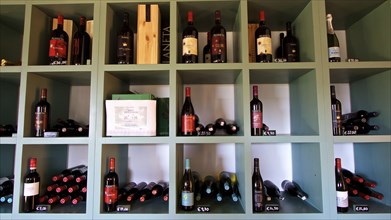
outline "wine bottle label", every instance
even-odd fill
[[[193,206],[194,204],[194,193],[192,192],[187,191],[183,191],[181,196],[182,200],[182,206]]]
[[[262,116],[262,112],[258,111],[254,111],[252,112],[251,113],[251,124],[252,128],[262,128],[263,124]]]
[[[67,42],[62,38],[52,38],[50,41],[49,53],[49,57],[57,57],[65,59],[62,62],[66,63],[67,49]]]
[[[338,57],[339,59],[340,55],[340,48],[338,47],[330,47],[329,46],[328,51],[329,58],[336,58]]]
[[[182,132],[188,133],[189,132],[194,132],[195,130],[195,119],[194,115],[183,115],[182,118]]]
[[[205,63],[211,63],[211,55],[212,54],[208,53],[204,55]]]
[[[262,207],[264,202],[263,197],[263,192],[258,190],[254,190],[254,207],[260,208]]]
[[[337,203],[337,207],[344,207],[342,208],[348,207],[348,191],[337,191],[337,195],[336,199]]]
[[[183,40],[183,46],[182,51],[183,51],[182,55],[198,55],[197,41],[199,40],[193,36],[189,36],[191,37],[185,37]]]
[[[104,200],[106,204],[112,204],[116,202],[118,198],[118,187],[114,185],[106,185],[104,189]]]
[[[125,56],[129,56],[130,52],[130,40],[129,36],[125,35],[120,35],[122,36],[118,36],[117,55],[118,56],[120,57]]]
[[[34,196],[39,194],[39,182],[34,182],[36,183],[24,183],[24,196]]]
[[[211,55],[220,55],[225,56],[226,51],[226,42],[225,35],[223,34],[213,34],[212,38],[211,39],[211,47],[212,47],[211,51]]]
[[[272,54],[272,42],[271,37],[258,37],[257,40],[257,55],[264,54]]]
[[[287,54],[286,55],[287,57],[286,58],[288,62],[296,62],[300,61],[298,59],[298,55],[297,44],[293,43],[289,43],[285,45],[286,47]]]
[[[36,112],[35,115],[35,129],[38,130],[47,130],[48,128],[47,129],[48,121],[48,116],[47,112]]]

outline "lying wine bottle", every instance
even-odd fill
[[[354,173],[347,169],[343,168],[342,169],[342,173],[345,177],[350,179],[350,180],[355,182],[362,183],[364,182],[364,179],[363,178],[356,175]]]
[[[370,196],[378,199],[381,200],[384,198],[384,195],[381,193],[367,187],[358,185],[351,185],[350,187],[359,191],[360,192]]]
[[[364,110],[360,110],[358,111],[345,114],[342,115],[342,119],[344,122],[353,121],[358,119],[362,121],[361,122],[365,123],[366,122],[372,117],[376,117],[380,114],[379,113],[374,111],[375,112],[369,112]]]
[[[140,191],[140,195],[141,195],[139,199],[140,202],[145,202],[145,201],[150,199],[152,196],[152,191],[153,187],[157,184],[154,182],[150,182],[145,188]]]
[[[141,190],[145,188],[147,185],[147,183],[145,182],[141,182],[139,183],[138,183],[136,187],[135,187],[129,191],[129,196],[128,194],[127,201],[129,202],[139,199],[141,195],[140,194]]]
[[[279,200],[283,200],[285,199],[282,195],[279,189],[273,182],[269,180],[265,180],[264,182],[264,186],[266,187],[267,192],[269,196],[278,198]]]
[[[291,195],[296,196],[303,200],[305,200],[309,197],[308,196],[300,187],[297,183],[289,181],[290,180],[285,180],[281,183],[281,187],[286,191],[290,193]]]
[[[209,175],[204,178],[203,187],[203,194],[207,196],[211,196],[216,193],[217,189],[217,183],[215,177]]]
[[[130,182],[127,184],[118,191],[118,201],[119,201],[126,198],[130,191],[138,185],[134,182]]]
[[[202,196],[201,193],[202,184],[202,180],[199,173],[197,171],[193,171],[192,173],[194,181],[195,188],[194,191],[195,200],[198,201],[200,201]]]
[[[369,125],[368,123],[364,123],[360,122],[361,123],[357,123],[343,124],[345,131],[357,131],[355,132],[359,135],[362,134],[368,134],[370,131],[375,130],[379,130],[379,126],[375,125]]]

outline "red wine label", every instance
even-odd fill
[[[220,55],[225,56],[226,50],[226,42],[225,35],[223,34],[213,34],[212,38],[211,39],[212,44],[211,45],[212,49],[211,50],[211,54],[214,55]]]
[[[328,51],[329,58],[339,58],[340,56],[340,48],[338,47],[330,47],[329,46]]]
[[[35,129],[38,130],[47,130],[48,128],[47,129],[48,121],[48,116],[47,112],[36,112],[35,115]]]
[[[63,40],[65,39],[59,38],[52,38],[50,41],[49,53],[49,57],[57,57],[65,59],[67,55],[67,43]],[[65,60],[64,62],[66,62]]]
[[[104,189],[104,200],[106,204],[112,204],[116,202],[118,198],[118,187],[114,185],[106,185]]]
[[[271,37],[258,37],[257,40],[257,55],[264,54],[272,54],[272,42]]]
[[[34,182],[36,183],[24,183],[24,196],[34,196],[39,194],[39,182]]]
[[[182,191],[182,193],[181,198],[182,198],[181,202],[182,206],[193,206],[194,204],[194,193],[192,192],[186,191]]]
[[[182,132],[188,133],[189,132],[195,132],[195,116],[193,115],[183,115],[182,118]]]
[[[251,124],[252,128],[262,128],[263,124],[263,121],[262,112],[258,111],[254,111],[252,112],[251,113]]]
[[[198,50],[197,45],[198,45],[197,41],[198,41],[196,37],[190,36],[192,37],[185,37],[183,40],[183,44],[182,51],[183,51],[182,55],[198,55]]]
[[[337,203],[337,207],[341,207],[344,208],[348,207],[348,191],[337,191],[337,195],[336,199]]]

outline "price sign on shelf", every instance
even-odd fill
[[[353,210],[356,212],[369,212],[369,206],[364,204],[356,204],[354,205],[353,206]]]
[[[210,212],[210,206],[208,205],[200,205],[197,207],[197,211],[200,212]]]
[[[45,204],[41,204],[36,206],[36,211],[43,212],[49,212],[51,209],[51,205]]]
[[[129,212],[130,208],[130,205],[117,205],[117,212]]]
[[[267,212],[277,212],[281,209],[279,209],[279,205],[277,204],[266,204],[265,208]]]

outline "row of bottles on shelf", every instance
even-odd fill
[[[349,170],[342,167],[341,158],[335,158],[335,171],[336,187],[337,195],[336,199],[337,203],[337,212],[347,212],[349,209],[349,197],[362,197],[365,201],[370,200],[371,197],[375,198],[379,200],[382,200],[384,196],[383,194],[374,190],[377,185],[376,183],[355,173],[354,173]],[[370,209],[365,203],[366,209]]]
[[[336,97],[335,86],[330,86],[331,96],[331,103],[332,123],[332,127],[333,135],[337,136],[344,135],[360,135],[367,134],[371,131],[380,129],[378,125],[370,125],[369,122],[370,119],[379,115],[379,112],[373,111],[375,112],[369,112],[365,110],[359,110],[359,111],[342,114],[342,105],[340,101]]]
[[[0,125],[0,137],[9,137],[13,135],[15,132],[16,134],[16,126],[14,126],[10,124],[6,124],[4,125]]]
[[[195,126],[196,135],[201,136],[223,135],[232,135],[237,134],[238,130],[239,132],[239,127],[236,122],[232,121],[228,121],[223,118],[219,118],[214,121],[214,123],[209,123],[204,126],[200,121],[198,116],[196,114],[195,116]]]
[[[14,177],[12,176],[2,176],[4,177],[0,177],[0,204],[3,203],[12,203],[13,201],[13,193],[14,181]]]

